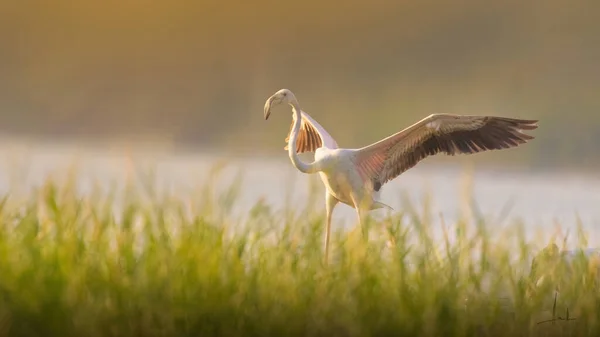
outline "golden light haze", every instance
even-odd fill
[[[289,116],[277,116],[265,124],[261,114],[265,98],[282,87],[293,89],[305,110],[319,120],[344,147],[362,146],[399,130],[428,114],[441,112],[473,114],[491,114],[542,119],[536,141],[528,145],[528,153],[539,166],[573,161],[600,164],[592,155],[600,150],[600,99],[600,4],[593,1],[332,1],[6,1],[0,4],[0,132],[55,137],[95,138],[118,137],[146,134],[204,147],[221,146],[240,149],[252,144],[262,151],[280,151],[290,122]]]

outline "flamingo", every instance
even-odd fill
[[[364,212],[384,208],[394,210],[390,206],[380,201],[380,194],[382,186],[414,166],[427,157],[441,153],[449,155],[478,153],[483,151],[503,149],[515,147],[535,138],[521,131],[536,129],[538,121],[491,116],[482,116],[443,114],[432,114],[401,131],[379,141],[361,148],[340,148],[334,138],[315,120],[300,108],[299,102],[293,92],[288,89],[280,89],[267,99],[264,106],[264,119],[268,119],[274,106],[285,104],[291,105],[293,121],[285,141],[289,157],[294,167],[303,173],[309,174],[318,173],[325,187],[326,226],[325,230],[324,257],[326,262],[328,258],[332,215],[337,204],[341,202],[355,209],[362,229]],[[304,163],[297,154],[305,152],[314,152],[314,162]]]

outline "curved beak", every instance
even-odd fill
[[[271,105],[274,99],[274,96],[271,96],[266,102],[264,108],[264,117],[266,121],[269,117],[271,112]]]

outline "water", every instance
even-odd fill
[[[174,191],[181,191],[181,195],[205,182],[212,167],[223,158],[206,154],[188,155],[165,152],[137,151],[132,155],[121,146],[112,149],[63,147],[34,144],[15,144],[1,148],[0,193],[14,192],[14,181],[19,181],[22,192],[38,185],[50,175],[66,170],[75,162],[79,175],[79,186],[82,192],[88,191],[93,181],[106,185],[112,182],[121,183],[132,173],[134,167],[145,169],[154,169],[155,182]],[[589,245],[598,246],[600,222],[600,179],[595,177],[557,173],[523,173],[477,170],[472,175],[472,195],[483,215],[499,225],[504,225],[515,219],[522,219],[531,235],[535,227],[551,232],[555,231],[555,224],[560,222],[563,233],[569,229],[573,235],[576,231],[576,222],[579,217],[584,228],[590,232]],[[227,168],[217,182],[225,186],[239,170],[242,174],[243,185],[235,212],[244,213],[261,198],[276,208],[282,208],[287,200],[300,204],[306,202],[310,183],[314,182],[320,193],[314,203],[324,213],[323,188],[317,175],[302,174],[293,167],[283,152],[279,158],[230,159]],[[456,166],[438,165],[423,162],[383,187],[382,201],[397,209],[403,209],[401,194],[406,193],[413,204],[420,208],[425,196],[431,196],[431,209],[443,215],[446,222],[450,222],[462,213],[465,171]],[[339,205],[334,212],[334,226],[351,226],[356,222],[354,210],[345,205]],[[509,209],[507,219],[503,220],[503,209]]]

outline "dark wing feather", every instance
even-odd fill
[[[318,133],[313,126],[304,119],[302,119],[302,122],[297,139],[296,153],[313,152],[318,148],[322,146],[321,138]],[[291,123],[290,129],[286,138],[285,139],[286,145],[283,150],[288,150],[289,141],[294,122]]]
[[[298,134],[297,141],[296,152],[299,153],[310,152],[314,152],[318,148],[323,146],[321,135],[315,127],[311,122],[306,116],[306,113],[302,113],[303,118],[302,119],[301,126]],[[289,130],[286,138],[285,139],[286,145],[283,150],[288,150],[290,136],[296,119],[294,114],[293,119]],[[328,134],[327,137],[331,137]]]
[[[525,130],[537,129],[536,120],[527,120],[490,116],[465,116],[440,114],[430,116],[408,128],[379,142],[358,150],[355,161],[363,177],[371,180],[376,191],[386,183],[412,167],[425,158],[440,153],[444,153],[448,155],[477,153],[482,151],[504,149],[515,147],[535,138],[520,131]]]
[[[300,111],[301,119],[301,126],[298,133],[297,140],[296,151],[297,153],[310,152],[315,152],[318,148],[323,147],[334,149],[338,148],[338,144],[333,138],[320,124],[304,111]],[[296,114],[292,114],[293,119],[287,136],[285,139],[286,145],[283,149],[288,150],[290,135],[296,120]]]

